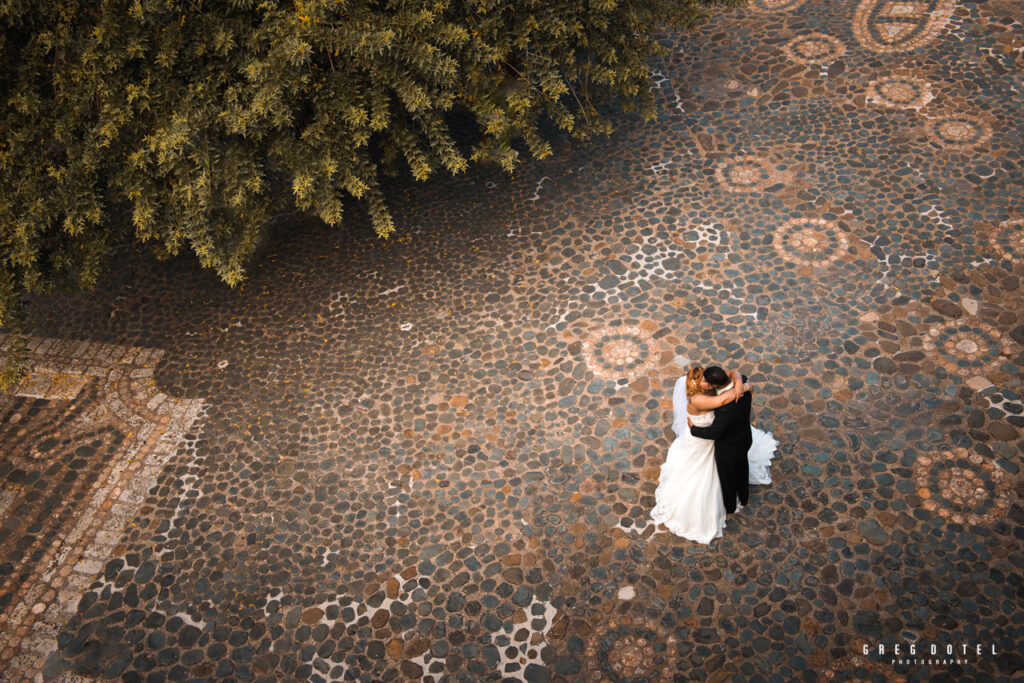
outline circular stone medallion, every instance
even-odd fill
[[[588,368],[597,376],[606,379],[633,379],[650,371],[658,361],[658,352],[657,343],[648,332],[638,327],[630,326],[618,328],[605,328],[591,333],[583,344],[583,351]]]
[[[998,257],[1019,263],[1024,257],[1024,218],[1014,218],[1002,222],[997,229],[990,234],[989,242]]]
[[[867,102],[895,108],[920,109],[929,103],[933,98],[930,85],[927,81],[910,76],[894,75],[888,75],[870,83],[867,94]]]
[[[589,642],[585,654],[590,674],[585,680],[604,681],[671,681],[674,670],[676,639],[659,632],[653,625],[638,623],[617,625],[613,620],[606,629],[593,636]]]
[[[962,150],[972,149],[984,144],[990,139],[992,131],[991,126],[981,118],[973,115],[961,113],[951,113],[929,120],[927,124],[927,135],[942,148],[952,148]]]
[[[789,59],[797,64],[818,64],[822,65],[830,63],[845,54],[845,47],[841,41],[834,37],[820,33],[812,33],[799,36],[790,41],[783,49]]]
[[[791,11],[800,7],[807,0],[755,0],[751,5],[753,9],[765,12],[787,11]]]
[[[771,166],[767,161],[759,157],[751,155],[746,155],[721,162],[715,171],[715,175],[720,184],[728,191],[737,193],[758,191],[769,185],[772,181]]]
[[[964,448],[957,448],[937,456],[920,456],[913,466],[919,496],[925,509],[937,513],[955,523],[972,525],[989,524],[1003,518],[1010,507],[1010,482],[1005,472],[977,454],[973,454]]]
[[[832,222],[821,219],[806,218],[792,220],[780,227],[773,242],[774,247],[783,259],[800,265],[822,267],[830,264],[842,256],[848,247],[848,241],[837,226]]]
[[[928,331],[922,347],[936,362],[955,374],[968,376],[983,372],[990,366],[998,361],[1003,351],[1002,345],[996,334],[992,330],[965,324],[946,327],[933,327]]]

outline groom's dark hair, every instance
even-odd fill
[[[729,378],[726,372],[721,367],[715,366],[711,366],[704,370],[703,377],[709,384],[715,387],[722,387],[729,384]]]

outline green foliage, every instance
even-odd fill
[[[0,0],[0,87],[4,101],[0,164],[0,325],[7,324],[22,293],[94,284],[113,245],[128,238],[148,243],[163,257],[188,249],[232,286],[243,280],[245,264],[259,246],[269,216],[296,208],[339,226],[346,195],[365,202],[377,233],[385,238],[395,230],[378,182],[382,173],[407,172],[421,181],[439,170],[461,173],[473,162],[494,161],[510,172],[519,164],[519,142],[537,159],[552,153],[538,126],[545,119],[579,139],[611,129],[597,107],[612,102],[654,116],[648,61],[661,50],[651,36],[663,25],[688,27],[703,17],[706,6],[735,0],[237,0],[218,2],[167,0]],[[449,131],[450,115],[472,116],[484,133],[473,150],[459,150]]]
[[[25,375],[26,369],[26,344],[25,337],[19,330],[9,334],[4,344],[0,349],[0,392],[5,392],[18,386]]]

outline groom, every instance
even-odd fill
[[[748,390],[739,399],[715,409],[713,423],[707,427],[694,427],[691,420],[690,431],[696,437],[715,441],[714,455],[727,514],[735,512],[737,497],[741,506],[747,505],[749,497],[748,480],[748,454],[752,441],[750,424],[751,408],[751,394]],[[726,372],[717,365],[705,369],[701,388],[706,391],[713,389],[719,394],[732,390],[733,386]],[[747,383],[747,377],[743,376],[743,382]]]

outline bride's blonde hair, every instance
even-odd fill
[[[688,371],[686,377],[686,395],[689,397],[703,393],[701,387],[701,383],[703,379],[703,368],[700,366],[695,366]]]

